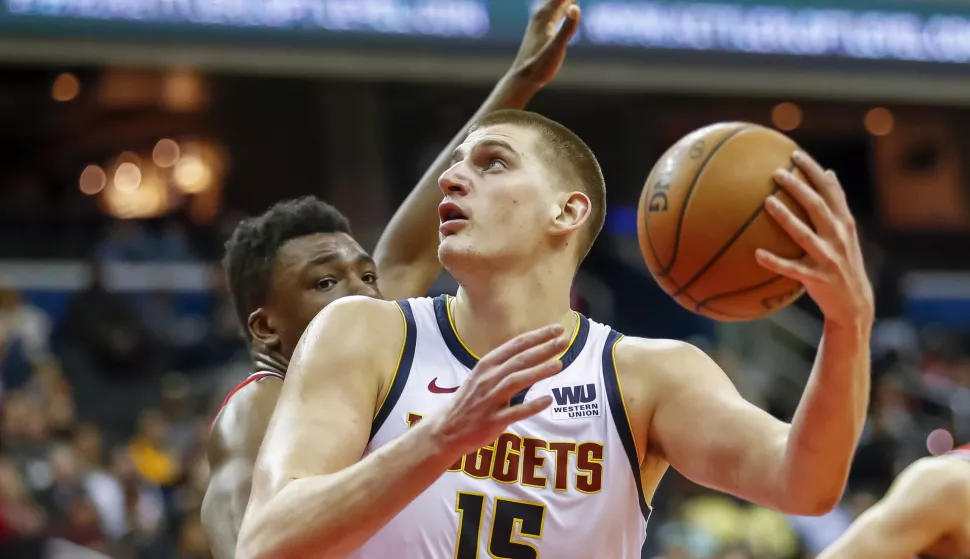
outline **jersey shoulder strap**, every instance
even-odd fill
[[[220,406],[218,411],[210,424],[210,432],[222,411],[227,405],[232,397],[241,390],[250,384],[268,378],[277,378],[284,381],[285,376],[277,372],[269,371],[251,373],[248,377],[234,387],[227,395]]]

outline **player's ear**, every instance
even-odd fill
[[[552,224],[552,233],[555,235],[562,235],[581,228],[585,224],[589,217],[591,209],[591,202],[589,198],[585,193],[578,191],[564,193],[560,199],[560,203],[557,207],[557,213],[554,217]]]
[[[278,351],[280,346],[280,337],[276,330],[271,316],[261,307],[249,315],[247,325],[252,338],[268,349]]]

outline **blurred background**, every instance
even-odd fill
[[[224,395],[251,370],[218,263],[224,241],[242,215],[258,214],[280,199],[315,193],[348,215],[362,244],[371,249],[393,210],[510,64],[533,2],[515,0],[0,0],[0,557],[84,557],[83,547],[117,559],[206,559],[209,555],[198,512],[209,474],[203,450],[209,424]],[[826,166],[838,171],[862,230],[867,263],[877,292],[872,408],[844,502],[825,518],[790,518],[704,491],[670,472],[656,498],[644,558],[685,559],[810,559],[881,495],[899,470],[926,452],[925,437],[933,428],[949,428],[960,442],[970,440],[970,192],[967,174],[970,151],[970,3],[963,0],[725,0],[721,2],[582,0],[583,23],[561,75],[530,107],[574,129],[599,155],[609,186],[609,223],[576,281],[576,309],[629,335],[689,339],[715,357],[747,398],[787,421],[805,385],[821,330],[820,314],[807,299],[768,320],[747,324],[717,324],[682,310],[655,286],[642,261],[636,241],[636,202],[652,163],[683,134],[714,121],[746,120],[787,132]],[[454,291],[454,282],[443,276],[434,293]]]

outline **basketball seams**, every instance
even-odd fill
[[[741,226],[713,256],[709,261],[705,264],[686,282],[681,286],[678,287],[678,292],[674,294],[675,296],[683,293],[698,280],[722,257],[765,210],[764,203],[761,203],[757,208],[747,219]],[[773,196],[781,190],[780,186],[776,185],[769,196]],[[793,172],[796,166],[794,161],[790,161],[788,172]]]
[[[745,131],[755,127],[749,124],[740,124],[738,128],[723,137],[708,153],[696,172],[683,201],[678,218],[674,238],[674,245],[670,261],[667,266],[663,266],[658,273],[660,277],[664,277],[668,275],[675,265],[678,254],[683,222],[692,196],[700,179],[708,165],[716,153],[733,138]],[[649,213],[647,222],[648,239],[650,238],[649,227]]]
[[[711,302],[749,293],[761,289],[778,281],[785,279],[785,277],[779,274],[753,285],[722,293],[716,294],[696,303],[696,312],[700,312],[702,308],[726,316],[730,316],[709,306]],[[733,317],[740,320],[751,320],[751,318]]]

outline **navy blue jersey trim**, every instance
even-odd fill
[[[416,343],[417,331],[414,315],[409,302],[405,300],[396,301],[405,321],[405,343],[397,367],[386,396],[373,422],[369,440],[372,440],[388,418],[391,412],[400,398],[407,383],[414,357]]]
[[[614,424],[629,461],[637,490],[639,505],[645,521],[649,521],[652,508],[647,504],[643,491],[639,460],[635,441],[625,408],[614,361],[614,351],[617,344],[624,336],[612,329],[603,348],[602,367],[604,378],[604,384]]]

